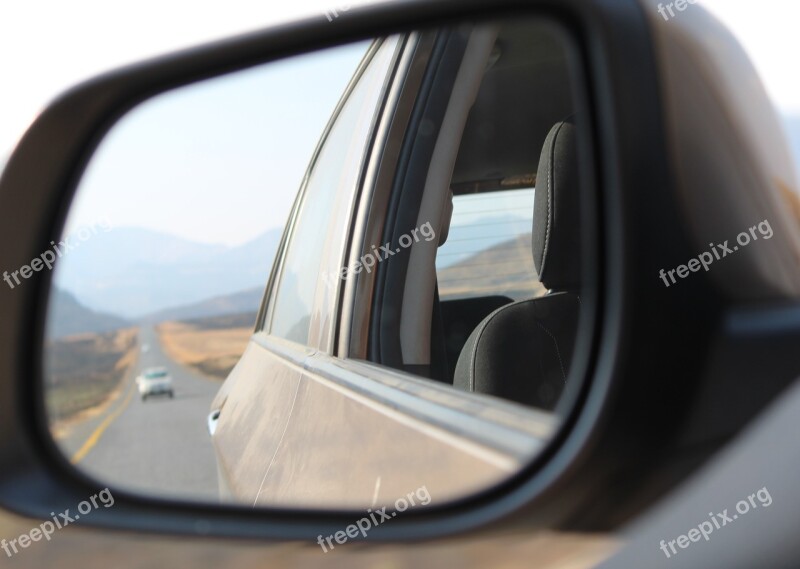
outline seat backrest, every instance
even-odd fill
[[[516,302],[499,308],[485,318],[471,334],[459,356],[453,386],[469,391],[484,393],[545,409],[553,409],[566,383],[576,335],[580,308],[580,229],[578,166],[574,126],[571,122],[560,122],[552,128],[545,141],[539,163],[534,204],[532,243],[534,263],[540,280],[550,292],[543,297]]]

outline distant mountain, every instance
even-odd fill
[[[264,294],[264,286],[229,295],[215,297],[204,301],[165,310],[145,316],[143,320],[148,323],[155,323],[167,321],[183,321],[212,318],[213,317],[254,313],[258,311]]]
[[[129,319],[135,319],[171,308],[203,302],[210,298],[228,295],[265,285],[277,250],[282,230],[272,230],[241,246],[233,247],[197,243],[173,236],[144,229],[128,228],[114,228],[109,231],[98,228],[95,234],[84,241],[72,239],[78,246],[63,259],[56,272],[56,281],[59,287],[72,292],[81,303],[94,310],[116,314]]]
[[[471,257],[477,253],[493,246],[507,241],[511,235],[530,231],[531,222],[529,212],[516,215],[508,213],[504,214],[487,216],[480,219],[480,223],[475,226],[474,221],[460,225],[451,226],[447,240],[437,259],[437,267],[442,268],[456,264]]]
[[[455,264],[437,271],[441,300],[489,295],[503,295],[516,300],[531,298],[544,294],[545,288],[539,281],[533,262],[531,247],[531,234],[527,233],[487,248]]]
[[[107,314],[93,311],[80,304],[73,295],[65,291],[55,288],[51,296],[48,318],[48,327],[47,334],[49,338],[57,338],[86,333],[100,333],[107,332],[130,326],[131,323],[121,318]]]

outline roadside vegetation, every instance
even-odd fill
[[[99,406],[110,400],[128,375],[137,358],[138,350],[138,328],[127,328],[98,334],[87,333],[48,341],[45,348],[45,404],[51,424],[76,418],[80,414]]]
[[[173,321],[160,324],[156,327],[162,347],[170,358],[190,368],[211,379],[222,381],[227,377],[242,355],[252,334],[256,316],[253,312],[244,314],[220,316],[182,321]]]

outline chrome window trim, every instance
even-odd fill
[[[371,44],[353,76],[348,84],[320,138],[302,180],[289,217],[280,242],[279,247],[265,290],[255,328],[255,333],[266,332],[271,328],[274,309],[276,286],[282,280],[286,254],[294,232],[295,225],[305,197],[311,174],[316,166],[322,150],[347,101],[377,52],[383,44],[385,38],[378,38]]]
[[[413,61],[417,56],[416,50],[420,43],[421,33],[415,32],[408,36],[401,48],[392,83],[389,89],[368,157],[360,194],[354,208],[355,220],[351,227],[351,238],[347,251],[346,266],[351,266],[359,260],[364,252],[370,218],[375,211],[374,199],[382,172],[387,167],[394,171],[397,162],[387,165],[384,161],[388,141],[398,126],[394,121],[400,102],[408,88],[407,81]],[[349,275],[340,291],[340,301],[337,308],[337,318],[331,320],[336,327],[336,335],[331,337],[329,353],[334,353],[344,357],[351,353],[351,342],[357,310],[357,290],[361,280],[374,280],[374,273],[370,275],[363,272],[359,275]],[[385,220],[385,212],[380,212],[380,218]],[[361,351],[366,355],[366,344]]]

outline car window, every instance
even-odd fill
[[[421,119],[409,122],[410,131],[395,136],[404,145],[389,197],[383,239],[389,251],[377,265],[375,303],[365,352],[369,361],[467,391],[490,395],[546,411],[555,411],[561,396],[579,383],[568,381],[584,305],[581,300],[586,282],[582,270],[584,225],[581,196],[584,174],[579,151],[586,115],[572,70],[573,60],[562,38],[550,28],[517,21],[505,21],[471,30],[460,29],[441,36],[443,57],[430,64],[415,109]],[[431,104],[424,88],[437,90],[436,100],[446,104]],[[420,240],[413,238],[422,230],[436,238]]]
[[[514,300],[521,300],[542,295],[546,291],[538,280],[531,254],[531,231],[533,220],[534,189],[527,188],[486,194],[456,195],[453,200],[453,211],[449,235],[446,242],[438,251],[436,263],[440,297],[442,301],[497,295],[506,296]]]
[[[359,176],[366,146],[396,43],[388,40],[377,50],[341,109],[312,167],[286,253],[274,303],[270,331],[272,335],[303,344],[307,343],[312,311],[317,288],[322,282],[320,278],[321,264],[327,255],[342,255],[342,251],[329,251],[327,236],[332,223],[346,223],[347,219],[341,219],[332,214],[336,208],[338,200],[349,200],[353,195]]]

